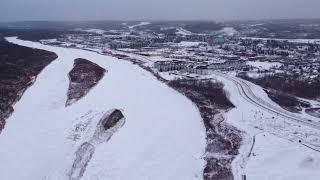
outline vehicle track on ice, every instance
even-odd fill
[[[120,110],[115,109],[110,112],[107,112],[101,119],[98,124],[95,132],[93,136],[88,142],[84,142],[78,149],[75,154],[76,158],[73,163],[72,167],[69,174],[69,180],[79,180],[84,174],[86,170],[86,168],[90,161],[95,151],[96,146],[97,146],[102,143],[107,142],[108,142],[113,135],[118,130],[123,126],[125,122],[125,118]]]

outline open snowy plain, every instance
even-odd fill
[[[59,57],[41,72],[33,86],[27,90],[20,101],[15,104],[12,116],[7,120],[7,124],[0,137],[0,172],[2,180],[54,180],[75,179],[70,176],[72,165],[76,158],[75,154],[81,144],[91,139],[95,131],[97,124],[104,114],[114,108],[121,109],[126,119],[125,124],[115,132],[109,141],[95,146],[95,151],[84,172],[82,180],[95,180],[110,179],[114,180],[133,179],[142,180],[146,179],[159,180],[169,179],[182,180],[202,179],[202,175],[205,162],[202,157],[206,146],[204,125],[197,109],[187,98],[158,81],[148,72],[129,62],[87,51],[47,46],[38,43],[19,40],[15,38],[6,38],[10,42],[24,46],[55,52]],[[68,75],[76,58],[85,58],[108,70],[103,78],[87,95],[69,107],[65,107],[69,82]]]

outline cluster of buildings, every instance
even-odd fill
[[[314,77],[319,74],[320,50],[320,44],[312,43],[271,40],[252,38],[242,38],[235,36],[229,36],[210,34],[200,34],[184,32],[180,33],[163,34],[156,31],[148,30],[144,31],[132,29],[128,31],[124,30],[106,32],[103,34],[87,33],[69,34],[57,41],[64,42],[69,47],[73,47],[91,49],[102,49],[103,51],[114,50],[139,54],[145,54],[151,57],[158,56],[158,59],[154,60],[154,69],[160,72],[168,72],[173,71],[186,72],[198,74],[209,74],[215,70],[232,71],[255,71],[252,67],[247,65],[246,61],[281,62],[285,66],[277,67],[279,71],[286,71],[295,74],[299,74],[304,77]]]
[[[227,61],[219,63],[210,63],[212,64],[204,63],[198,63],[181,61],[175,60],[171,60],[173,61],[158,61],[154,63],[154,68],[155,68],[160,72],[178,71],[192,73],[203,75],[207,75],[212,73],[213,71],[220,70],[230,71],[237,70],[246,70],[250,69],[250,66],[246,64],[246,62],[242,60],[232,61]]]
[[[127,43],[129,42],[122,42],[114,41],[110,43],[109,46],[112,49],[121,49],[128,48],[133,49],[147,47],[151,45],[153,43],[150,41],[139,41],[133,42]]]

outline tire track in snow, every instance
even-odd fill
[[[84,142],[78,149],[75,154],[76,158],[73,163],[72,167],[69,174],[69,180],[79,180],[84,174],[86,170],[86,168],[93,156],[95,151],[95,148],[100,144],[106,142],[108,142],[113,135],[117,131],[123,126],[125,122],[125,118],[120,110],[115,109],[110,112],[107,112],[101,119],[98,124],[95,132],[93,136],[88,142]]]

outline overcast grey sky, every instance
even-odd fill
[[[244,19],[259,19],[292,18],[320,18],[320,0],[0,0],[0,21],[35,20],[221,20]]]

